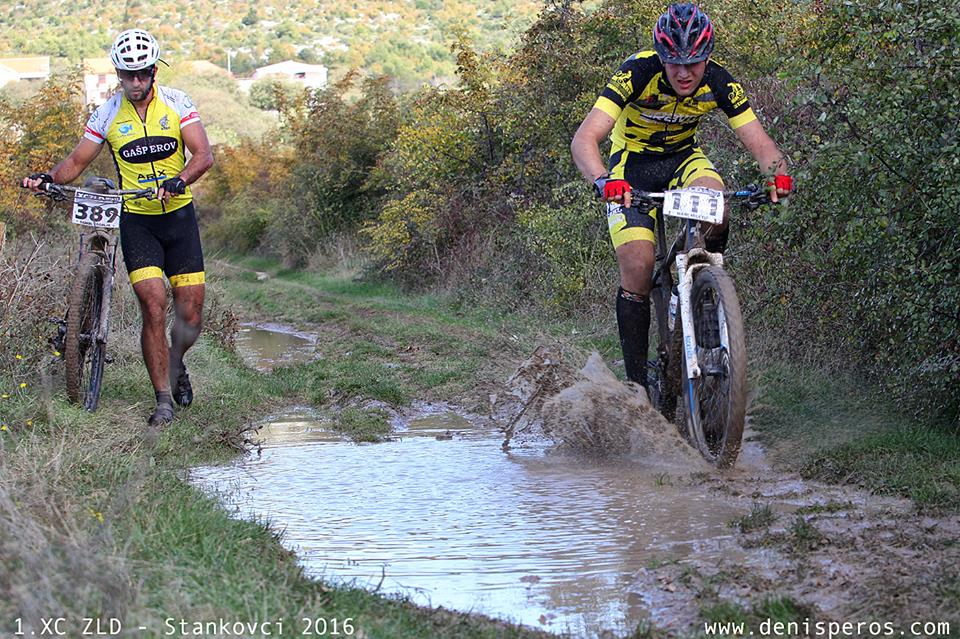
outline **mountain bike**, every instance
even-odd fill
[[[746,378],[747,360],[743,321],[733,280],[723,268],[723,255],[705,250],[702,223],[722,223],[725,197],[752,208],[769,201],[766,192],[752,185],[742,190],[722,192],[698,187],[656,193],[632,190],[633,206],[657,208],[662,214],[656,226],[656,261],[652,277],[651,295],[656,330],[651,332],[651,347],[657,355],[648,364],[648,388],[651,402],[667,419],[674,420],[681,397],[679,421],[681,433],[710,462],[719,467],[730,467],[735,463],[740,449],[746,409]],[[674,241],[668,246],[666,239],[666,217],[680,218],[681,222]]]
[[[57,201],[67,201],[72,194],[72,210],[71,221],[90,230],[81,232],[79,258],[69,296],[66,317],[54,321],[58,326],[57,333],[51,341],[55,349],[62,353],[65,364],[65,383],[68,399],[89,411],[95,411],[100,397],[104,365],[107,361],[106,344],[109,331],[110,308],[116,261],[118,228],[124,195],[129,199],[156,197],[153,188],[117,190],[110,179],[96,177],[88,179],[83,188],[49,183],[42,183],[43,192],[38,194],[47,196]]]

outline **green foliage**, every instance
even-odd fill
[[[367,179],[381,152],[393,142],[399,122],[399,101],[389,89],[385,78],[360,80],[353,74],[325,90],[307,93],[295,103],[280,105],[284,131],[291,141],[295,161],[287,181],[288,205],[281,209],[272,230],[272,239],[289,263],[302,263],[327,235],[337,230],[357,228],[374,211],[379,189],[367,183]],[[360,98],[349,102],[344,95],[355,87],[360,90]]]
[[[250,87],[249,101],[252,106],[262,110],[279,110],[281,104],[288,103],[296,99],[296,94],[303,91],[302,84],[275,78],[264,78],[254,82]]]
[[[335,425],[336,430],[349,437],[355,442],[367,442],[376,443],[384,441],[392,430],[387,413],[381,409],[367,409],[348,407],[342,410]]]
[[[208,238],[216,244],[237,251],[248,251],[258,248],[277,215],[277,210],[285,201],[282,196],[283,182],[289,174],[290,156],[286,150],[268,142],[245,139],[239,145],[230,147],[223,145],[214,148],[215,161],[213,167],[198,185],[199,198],[202,203]]]
[[[804,49],[784,71],[793,86],[794,108],[783,127],[792,130],[801,192],[792,208],[750,230],[748,250],[757,255],[773,251],[779,263],[764,260],[742,265],[752,298],[770,324],[791,337],[788,353],[817,347],[826,356],[839,358],[881,383],[913,409],[960,425],[960,237],[955,230],[956,211],[960,208],[960,187],[955,178],[960,148],[956,124],[960,116],[960,67],[957,63],[960,18],[951,7],[914,1],[905,5],[883,1],[856,7],[838,2],[829,4],[796,45]]]
[[[743,533],[750,533],[760,529],[767,528],[776,521],[778,516],[774,510],[767,504],[754,503],[751,512],[735,520],[730,522],[729,526],[738,528]]]
[[[79,79],[76,75],[65,78],[56,77],[43,84],[35,94],[15,103],[0,99],[0,181],[5,187],[0,189],[0,221],[5,222],[15,231],[40,228],[52,224],[63,217],[62,210],[54,206],[46,199],[27,197],[28,193],[14,186],[25,176],[38,171],[48,171],[68,154],[78,142],[87,114],[80,100]]]
[[[747,87],[754,110],[793,161],[800,189],[791,206],[749,214],[736,211],[730,261],[751,326],[777,335],[780,353],[857,372],[885,385],[903,403],[925,416],[957,423],[960,409],[960,241],[952,222],[960,205],[957,126],[960,100],[956,42],[960,39],[959,17],[946,6],[876,0],[855,10],[843,2],[796,2],[788,12],[767,1],[726,0],[709,8],[718,26],[717,55]],[[513,53],[481,52],[462,31],[455,32],[456,85],[425,88],[399,99],[387,89],[403,84],[404,72],[392,65],[392,45],[380,42],[379,68],[392,69],[402,80],[360,83],[352,76],[327,90],[298,98],[277,94],[285,138],[293,152],[286,189],[278,189],[262,240],[292,263],[302,263],[333,231],[361,229],[381,271],[416,285],[453,284],[468,298],[491,298],[508,307],[531,300],[559,312],[576,311],[597,302],[616,280],[601,211],[570,159],[569,142],[612,70],[632,52],[649,46],[650,26],[663,7],[653,0],[606,1],[588,13],[574,0],[550,1]],[[731,186],[755,180],[759,171],[726,125],[704,122],[699,140]],[[437,8],[424,0],[417,9]]]
[[[257,199],[255,194],[245,192],[237,197],[229,200],[219,209],[220,217],[209,227],[208,238],[217,244],[223,246],[229,246],[232,250],[244,252],[258,248],[275,215],[274,210]]]
[[[870,436],[859,442],[821,451],[802,467],[803,477],[838,483],[846,483],[868,487],[875,493],[910,497],[920,508],[956,512],[960,509],[960,442],[956,436],[931,429],[912,426]]]

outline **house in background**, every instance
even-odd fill
[[[323,65],[314,65],[291,60],[286,61],[257,68],[249,79],[239,80],[241,89],[248,91],[251,84],[256,81],[264,78],[271,77],[301,82],[306,88],[323,88],[327,85],[328,77],[328,68]]]
[[[105,102],[118,86],[116,71],[110,59],[106,58],[89,58],[82,61],[84,80],[84,91],[86,105],[99,106]]]
[[[31,57],[20,57],[0,58],[0,87],[12,82],[29,81],[44,81],[50,76],[50,56],[33,56]]]

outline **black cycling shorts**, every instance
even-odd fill
[[[699,147],[693,147],[677,153],[659,155],[635,153],[623,150],[611,154],[609,165],[612,179],[626,179],[632,188],[653,192],[685,187],[701,177],[710,177],[722,182],[720,175]],[[620,204],[611,202],[607,204],[608,226],[613,244],[615,248],[629,241],[642,240],[653,242],[657,210],[641,211],[635,208],[626,209]]]
[[[173,287],[205,284],[203,257],[198,225],[194,206],[192,202],[176,210],[161,214],[135,214],[124,211],[120,220],[120,237],[124,260],[132,284],[151,278],[162,278],[165,273]]]

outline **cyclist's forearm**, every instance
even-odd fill
[[[576,135],[571,144],[571,151],[575,164],[587,181],[592,184],[598,177],[608,174],[601,157],[598,145],[590,140],[586,140]]]
[[[777,145],[771,143],[770,147],[764,149],[759,153],[755,157],[764,175],[782,175],[787,174],[788,170],[787,162],[785,158],[776,146]]]
[[[735,133],[757,162],[761,171],[766,175],[786,174],[788,167],[785,159],[776,144],[763,128],[759,121],[755,120],[736,129]]]
[[[67,184],[78,178],[81,174],[99,154],[103,145],[83,138],[67,157],[51,169],[49,173],[56,184]]]
[[[205,153],[199,153],[192,155],[190,159],[179,174],[179,176],[188,185],[197,181],[213,164],[213,154],[209,150]]]
[[[589,183],[593,183],[598,177],[606,175],[607,170],[600,153],[599,145],[610,133],[616,121],[611,116],[595,107],[591,111],[580,125],[574,136],[570,146],[572,156],[577,167]]]
[[[49,170],[49,174],[52,178],[54,183],[59,184],[68,184],[80,176],[85,167],[80,165],[73,160],[72,156],[69,156]]]

